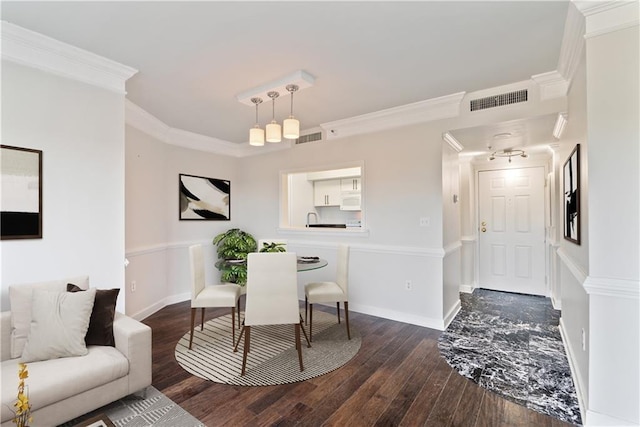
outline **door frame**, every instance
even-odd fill
[[[473,209],[473,216],[474,236],[475,242],[474,249],[474,288],[480,288],[480,277],[480,244],[479,233],[480,225],[479,221],[480,207],[480,192],[479,173],[483,171],[489,171],[544,167],[545,186],[549,185],[547,178],[549,171],[552,167],[553,158],[550,152],[548,155],[530,155],[530,157],[525,159],[514,159],[512,163],[506,163],[507,159],[497,159],[493,161],[484,160],[472,162],[474,181],[474,185],[475,205]],[[545,297],[551,297],[550,278],[549,251],[548,241],[550,225],[546,213],[551,208],[547,204],[546,197],[543,197],[544,209],[545,215],[544,234],[545,284]],[[544,192],[548,191],[543,188]]]

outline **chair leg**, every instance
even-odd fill
[[[241,377],[245,375],[246,365],[247,355],[249,350],[250,340],[250,326],[244,326],[243,330],[245,331],[245,340],[244,344],[243,361],[241,373]]]
[[[305,318],[304,320],[306,324],[308,319],[307,313],[308,307],[308,298],[305,294]]]
[[[311,342],[313,341],[312,334],[312,328],[313,308],[313,304],[309,304],[309,338]]]
[[[350,334],[349,320],[348,309],[348,301],[345,301],[344,304],[345,312],[345,316],[347,331],[348,338],[349,340],[351,339]]]
[[[204,325],[204,321],[205,307],[201,308],[201,331],[203,331]]]
[[[337,308],[337,315],[339,325],[341,323],[340,314],[340,302],[338,302],[340,301],[336,302]]]
[[[241,326],[240,319],[241,310],[240,303],[240,298],[238,298],[237,303],[238,323],[238,328],[242,327]]]
[[[311,344],[310,343],[309,338],[307,335],[303,325],[301,324],[303,323],[302,316],[300,316],[300,325],[303,333],[307,342],[308,346],[308,348],[311,348]]]
[[[299,323],[295,324],[295,331],[296,347],[298,354],[299,361],[300,367],[300,371],[304,371],[303,363],[302,358],[301,344],[300,331],[300,327],[301,327]]]
[[[240,335],[238,339],[235,344],[234,351],[235,352],[237,352],[238,347],[240,340],[241,340],[244,333],[244,328],[241,328],[240,331]],[[243,322],[244,324],[244,321]]]
[[[232,320],[232,346],[234,345],[235,341],[235,308],[233,307],[231,308]],[[239,318],[239,314],[238,312],[238,316]]]
[[[194,328],[195,322],[196,308],[192,308],[191,311],[191,326],[190,331],[189,350],[193,349],[192,348],[192,345]]]

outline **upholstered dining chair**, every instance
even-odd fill
[[[285,253],[287,250],[287,245],[288,241],[285,239],[277,239],[273,238],[275,239],[259,239],[257,249],[259,253],[265,246],[266,245],[276,244],[284,249]]]
[[[238,317],[240,316],[239,301],[241,290],[240,286],[235,284],[230,284],[207,286],[205,284],[205,275],[203,249],[201,245],[194,245],[189,247],[191,278],[191,324],[189,345],[189,349],[192,349],[195,318],[197,309],[201,308],[201,331],[204,327],[204,318],[205,308],[222,307],[230,307],[232,316],[232,347],[235,340],[235,309],[238,305]]]
[[[305,321],[307,318],[307,309],[308,313],[309,337],[312,342],[313,303],[317,303],[336,302],[337,310],[338,323],[341,323],[340,318],[340,302],[344,302],[345,318],[348,339],[350,340],[349,315],[348,312],[348,277],[349,255],[350,249],[348,245],[342,244],[338,246],[337,261],[336,282],[319,282],[309,283],[305,285]]]
[[[289,324],[294,325],[295,343],[298,355],[300,370],[304,371],[302,356],[300,334],[302,320],[300,315],[297,291],[297,258],[295,253],[288,252],[266,253],[256,253],[248,253],[247,269],[246,299],[244,325],[234,351],[237,351],[238,345],[244,334],[244,349],[241,375],[245,376],[247,358],[250,348],[251,327],[259,325],[276,325]]]

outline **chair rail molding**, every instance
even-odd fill
[[[640,299],[640,281],[636,280],[620,279],[616,278],[602,277],[587,276],[583,286],[589,295],[594,295],[621,298],[634,299]]]
[[[10,61],[27,66],[123,94],[126,93],[124,82],[138,72],[138,70],[101,56],[2,20],[0,41],[2,45],[1,54],[2,59]]]
[[[584,284],[587,278],[587,274],[582,267],[578,265],[572,257],[560,246],[556,252],[559,257],[578,282],[584,286]]]

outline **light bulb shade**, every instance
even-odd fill
[[[273,121],[266,126],[266,141],[272,143],[277,143],[281,142],[282,133],[281,132],[281,126],[277,122]]]
[[[265,134],[264,130],[258,127],[254,127],[250,129],[250,142],[249,140],[250,145],[255,146],[263,146],[265,141]]]
[[[283,125],[283,134],[284,138],[291,139],[295,139],[299,138],[300,132],[299,133],[300,127],[299,121],[292,116],[291,115],[288,119],[284,120]]]

